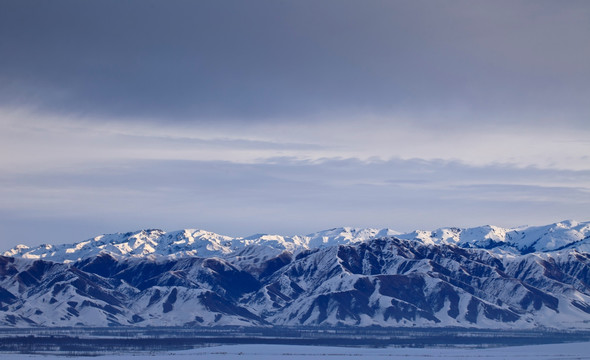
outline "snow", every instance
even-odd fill
[[[506,229],[489,225],[464,229],[451,227],[437,229],[433,231],[418,230],[403,234],[388,228],[381,229],[342,227],[325,230],[306,235],[287,236],[272,234],[261,234],[234,238],[199,229],[186,229],[167,233],[157,229],[102,235],[78,243],[52,246],[44,244],[37,247],[19,245],[3,253],[4,256],[22,257],[32,259],[46,259],[60,262],[75,261],[96,255],[103,251],[119,256],[129,257],[164,256],[176,258],[186,256],[210,257],[215,256],[231,256],[250,246],[264,246],[274,253],[286,250],[295,253],[308,249],[328,247],[343,244],[353,244],[383,237],[396,237],[402,239],[418,241],[427,245],[448,244],[464,247],[487,248],[498,254],[519,254],[533,251],[540,252],[556,251],[563,248],[590,251],[590,222],[579,222],[568,220],[548,225]]]
[[[428,359],[474,359],[501,360],[519,358],[542,360],[547,359],[590,359],[588,352],[590,348],[590,342],[536,345],[492,348],[365,348],[279,345],[230,345],[214,346],[181,351],[169,351],[161,353],[141,353],[105,355],[94,357],[92,359],[135,360],[145,360],[192,359],[196,358],[226,360],[262,360],[267,359],[304,360],[353,358],[421,360]],[[20,360],[33,359],[70,360],[73,356],[59,355],[38,355],[10,354],[10,359]]]

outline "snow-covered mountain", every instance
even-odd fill
[[[484,226],[464,229],[451,227],[428,231],[419,230],[403,234],[391,229],[361,229],[348,227],[336,228],[301,236],[290,236],[261,234],[235,238],[202,230],[188,229],[170,232],[154,229],[131,232],[102,235],[73,244],[53,245],[46,244],[35,247],[20,245],[3,253],[4,256],[19,257],[34,259],[44,259],[61,262],[78,260],[104,253],[127,257],[166,256],[176,258],[185,256],[216,257],[234,256],[251,246],[265,246],[271,255],[284,250],[292,252],[344,244],[354,244],[373,239],[393,236],[401,239],[414,240],[427,244],[451,244],[466,248],[484,248],[498,253],[523,254],[535,252],[546,252],[573,249],[590,252],[590,222],[577,222],[569,220],[549,225],[507,229],[494,226]]]
[[[479,227],[463,229],[457,228],[443,228],[432,231],[415,231],[411,233],[398,235],[399,238],[417,240],[427,244],[453,244],[466,248],[480,248],[493,250],[502,253],[525,254],[535,252],[548,252],[574,248],[583,251],[590,252],[590,222],[578,222],[570,220],[542,226],[525,226],[509,229],[488,225]]]
[[[198,230],[185,230],[167,233],[159,229],[122,234],[104,235],[72,245],[43,246],[35,248],[17,247],[0,257],[0,326],[163,326],[265,325],[310,326],[400,326],[504,328],[531,328],[590,329],[590,278],[589,223],[568,221],[545,226],[504,229],[490,226],[468,229],[445,228],[429,232],[417,231],[406,235],[389,230],[339,228],[302,236],[257,235],[238,239]]]
[[[302,251],[296,255],[287,251],[262,261],[255,257],[248,260],[192,257],[172,258],[117,258],[105,253],[72,263],[62,263],[0,256],[0,326],[109,326],[114,325],[145,326],[283,325],[304,326],[419,326],[436,327],[449,326],[491,328],[526,328],[545,327],[575,329],[590,329],[590,254],[573,250],[553,253],[504,256],[480,249],[465,249],[452,245],[426,245],[419,242],[390,237],[347,245],[339,245]]]
[[[215,256],[222,257],[233,255],[251,246],[263,246],[270,249],[273,254],[278,250],[296,251],[342,244],[356,243],[379,237],[396,235],[400,233],[389,229],[359,229],[348,227],[342,227],[318,232],[303,236],[288,236],[264,234],[258,234],[246,237],[234,238],[202,230],[190,229],[168,232],[157,229],[142,230],[133,232],[102,235],[87,240],[72,244],[54,245],[45,244],[31,248],[25,245],[19,245],[3,254],[4,256],[19,257],[34,259],[44,259],[61,262],[78,260],[104,253],[127,257],[164,256],[176,258],[186,256],[194,256],[207,257]]]

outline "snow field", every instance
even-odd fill
[[[146,353],[111,355],[96,356],[91,359],[104,360],[108,359],[119,360],[157,360],[180,359],[235,360],[263,360],[267,359],[302,360],[331,359],[401,359],[405,360],[446,359],[476,359],[497,360],[520,359],[551,360],[572,359],[590,359],[590,342],[522,346],[478,349],[480,348],[356,348],[313,346],[271,345],[229,345],[215,346],[190,350],[159,353]],[[75,358],[75,354],[61,355],[40,355],[2,354],[2,357],[17,360],[33,359],[68,360]]]

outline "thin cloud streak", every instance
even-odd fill
[[[0,150],[16,156],[0,158],[0,168],[7,172],[41,169],[89,166],[93,163],[103,164],[112,161],[139,159],[148,160],[164,160],[227,161],[239,163],[259,163],[282,157],[313,161],[328,158],[357,158],[365,160],[414,159],[455,161],[476,166],[508,164],[513,166],[571,170],[590,170],[590,164],[586,154],[590,153],[590,143],[583,140],[590,136],[590,130],[567,127],[559,124],[537,128],[517,124],[490,126],[446,127],[430,127],[414,123],[412,118],[385,118],[367,114],[356,117],[325,116],[312,126],[304,126],[290,122],[271,124],[226,124],[222,127],[193,124],[129,124],[81,118],[58,118],[21,110],[17,111],[0,111],[0,123],[4,129],[0,136]]]

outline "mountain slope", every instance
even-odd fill
[[[0,324],[4,326],[65,326],[76,325],[99,326],[118,325],[141,326],[164,325],[191,326],[275,324],[297,326],[351,325],[356,326],[448,326],[494,328],[520,328],[545,327],[586,329],[590,328],[590,254],[574,250],[508,256],[480,249],[465,249],[452,244],[427,244],[417,241],[387,237],[296,251],[275,249],[274,256],[268,252],[268,246],[248,245],[226,257],[127,257],[104,253],[68,263],[0,256]]]

